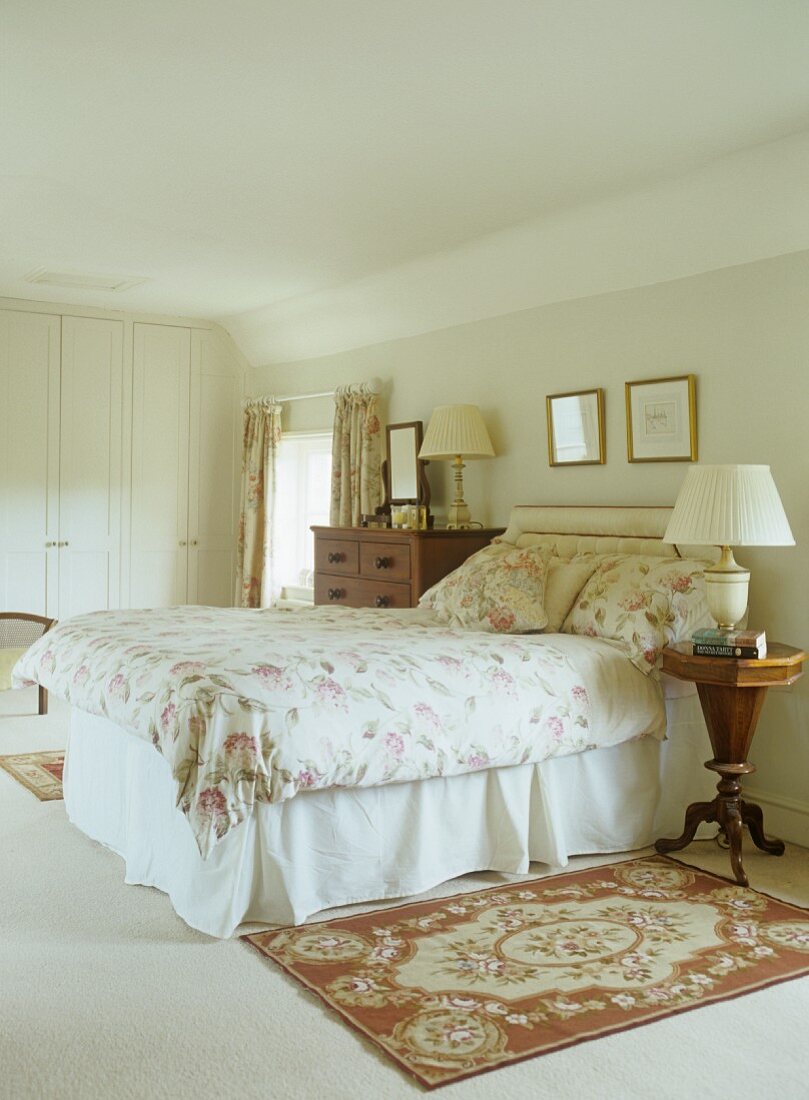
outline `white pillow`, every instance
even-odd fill
[[[548,620],[545,629],[546,633],[555,633],[560,631],[578,596],[598,565],[600,558],[593,554],[576,556],[572,561],[554,557],[550,559],[548,576],[545,591],[544,605]]]

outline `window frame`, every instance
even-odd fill
[[[281,539],[282,503],[279,499],[278,484],[281,461],[281,451],[285,443],[305,444],[307,440],[328,442],[328,447],[314,449],[298,454],[298,480],[295,487],[296,499],[295,509],[297,529],[294,555],[298,561],[303,560],[304,541],[308,533],[313,551],[313,537],[309,531],[310,523],[299,524],[311,511],[307,504],[305,487],[303,497],[300,488],[305,485],[306,471],[299,459],[314,454],[326,454],[332,457],[333,428],[283,432],[279,444],[279,469],[276,474],[276,505],[274,512],[273,546],[278,546]],[[314,561],[312,555],[311,586],[301,582],[302,568],[296,580],[292,581],[285,577],[279,577],[277,605],[290,607],[314,604]]]

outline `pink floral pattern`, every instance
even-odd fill
[[[363,387],[349,386],[338,389],[335,395],[335,414],[332,447],[332,470],[330,516],[330,524],[337,526],[359,526],[362,514],[372,514],[382,502],[383,492],[381,473],[381,426],[377,411],[377,396]]]
[[[186,815],[203,856],[260,802],[281,802],[302,789],[369,786],[531,762],[664,730],[662,699],[619,655],[612,655],[630,681],[622,687],[628,708],[598,705],[615,686],[603,675],[605,644],[560,636],[504,636],[448,628],[429,613],[321,608],[306,612],[185,607],[158,610],[101,612],[61,622],[23,656],[15,670],[17,686],[38,682],[79,709],[101,716],[152,743],[165,758],[174,778],[178,805]]]
[[[550,551],[543,547],[519,549],[501,543],[484,547],[422,596],[421,604],[434,610],[442,621],[463,628],[498,633],[526,633],[542,630],[549,620],[544,607],[544,599]]]
[[[636,555],[610,555],[602,560],[580,594],[563,626],[565,633],[612,639],[622,644],[635,665],[646,674],[658,672],[662,648],[673,642],[689,639],[695,630],[710,623],[705,590],[704,570],[708,562],[697,560]]]
[[[236,603],[244,607],[268,606],[274,594],[270,534],[272,530],[276,480],[276,455],[281,436],[281,406],[266,402],[252,402],[244,409],[241,507],[237,545]]]

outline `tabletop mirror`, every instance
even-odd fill
[[[430,506],[430,489],[425,470],[427,462],[418,458],[423,436],[423,421],[414,421],[386,425],[387,458],[383,465],[386,498],[383,508],[386,513],[392,504],[409,503]]]

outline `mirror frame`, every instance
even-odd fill
[[[549,465],[553,467],[580,465],[597,465],[606,463],[605,429],[604,424],[604,388],[546,395],[546,411],[547,421]],[[560,459],[557,446],[553,407],[555,402],[576,397],[589,399],[588,404],[590,436],[587,442],[590,453],[596,453],[596,457],[581,459]]]
[[[420,504],[429,506],[430,500],[430,487],[426,475],[425,468],[429,463],[425,460],[417,458],[423,441],[423,421],[416,421],[395,423],[386,425],[386,446],[387,456],[383,463],[383,477],[385,488],[385,499],[384,510],[389,510],[391,504],[406,503]],[[411,497],[399,497],[393,498],[391,494],[393,480],[391,466],[391,433],[399,430],[414,429],[414,449],[413,454],[414,472],[417,494]]]

